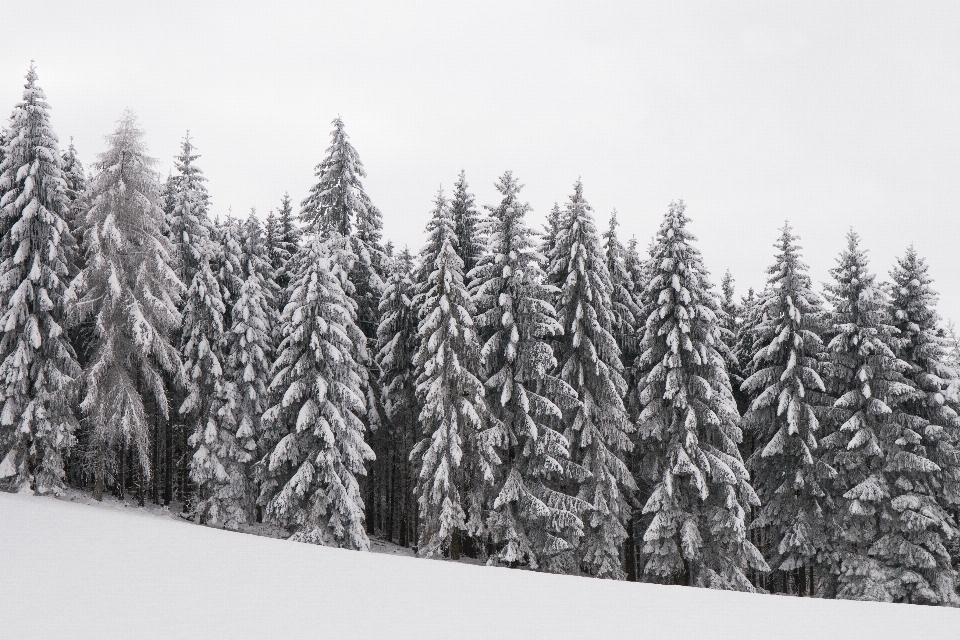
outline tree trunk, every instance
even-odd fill
[[[168,419],[165,424],[164,437],[165,435],[164,459],[164,489],[163,504],[168,507],[171,503],[173,495],[173,482],[174,478],[173,459],[173,436],[172,425]]]
[[[120,459],[119,476],[118,481],[116,484],[116,495],[119,500],[123,501],[125,498],[127,462],[127,445],[125,441],[121,446],[119,455]]]
[[[94,468],[95,479],[93,491],[93,496],[95,500],[102,501],[104,492],[105,460],[104,452],[102,446],[96,446]]]
[[[455,529],[452,534],[449,552],[450,559],[455,561],[460,559],[461,540],[462,532]]]
[[[630,582],[637,582],[637,563],[636,552],[635,529],[635,518],[632,518],[627,524],[627,537],[624,543],[624,555],[626,580]]]

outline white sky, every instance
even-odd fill
[[[910,241],[928,260],[942,298],[941,313],[960,320],[960,3],[726,3],[540,2],[516,3],[46,2],[35,0],[6,7],[0,22],[0,113],[7,114],[19,97],[28,63],[35,58],[63,147],[72,135],[82,161],[91,164],[124,107],[136,110],[165,174],[187,128],[196,142],[217,213],[274,209],[286,189],[297,203],[305,197],[329,141],[330,121],[340,113],[368,171],[366,189],[384,214],[387,237],[418,250],[437,186],[449,193],[462,167],[481,205],[497,203],[493,182],[504,169],[512,169],[523,183],[538,225],[554,201],[565,201],[578,175],[603,227],[613,207],[620,211],[624,240],[635,234],[645,248],[671,199],[684,197],[714,282],[729,267],[741,293],[762,285],[779,227],[787,217],[801,236],[815,281],[825,281],[851,225],[861,234],[875,270],[885,275]]]

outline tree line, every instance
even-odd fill
[[[492,564],[606,578],[825,597],[956,605],[960,490],[958,341],[936,313],[936,297],[925,261],[910,247],[882,283],[871,270],[866,253],[852,230],[822,295],[814,290],[796,234],[784,224],[764,290],[737,299],[729,271],[716,291],[696,245],[683,201],[673,201],[644,255],[635,240],[620,242],[616,211],[602,233],[579,180],[563,207],[555,204],[542,231],[531,228],[520,181],[507,170],[495,184],[502,200],[480,211],[462,172],[450,197],[438,191],[421,251],[399,250],[382,237],[382,215],[363,189],[364,167],[339,117],[313,187],[296,213],[289,195],[266,217],[212,219],[206,182],[188,134],[166,181],[158,174],[134,115],[125,112],[89,174],[71,145],[61,154],[34,66],[0,143],[0,488],[59,494],[65,486],[180,507],[187,518],[232,529],[269,521],[296,540],[365,551],[375,535],[430,556],[481,558]]]

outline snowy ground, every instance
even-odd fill
[[[605,581],[401,557],[410,551],[379,543],[374,554],[338,550],[196,526],[160,509],[137,509],[112,500],[95,506],[48,498],[0,493],[0,638],[14,640],[38,638],[231,638],[391,638],[610,638],[700,639],[731,638],[845,638],[960,638],[960,611],[929,607],[801,599]]]

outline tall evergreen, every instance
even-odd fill
[[[450,214],[456,239],[455,250],[464,262],[464,273],[469,274],[478,263],[485,251],[485,239],[481,225],[482,219],[476,208],[473,194],[469,193],[464,171],[462,170],[454,186],[454,190],[450,205]]]
[[[325,158],[316,168],[317,182],[303,202],[300,217],[309,230],[326,237],[334,233],[348,239],[357,258],[350,276],[354,291],[352,295],[358,306],[357,323],[371,342],[375,340],[377,325],[377,311],[383,287],[381,275],[382,248],[380,244],[382,233],[382,215],[370,200],[361,182],[366,173],[356,150],[349,141],[341,118],[337,117],[333,122],[332,141]]]
[[[655,486],[642,511],[654,517],[644,533],[645,572],[661,579],[696,586],[753,591],[744,569],[768,570],[757,548],[747,539],[744,505],[759,505],[737,447],[742,437],[725,361],[720,351],[719,305],[711,290],[708,275],[687,225],[684,202],[672,202],[658,233],[651,254],[651,278],[643,297],[649,303],[638,363],[641,379],[640,400],[644,406],[638,425],[644,441],[641,468]]]
[[[189,286],[204,259],[209,259],[210,251],[209,245],[213,234],[213,224],[208,214],[209,196],[205,184],[206,180],[201,170],[195,163],[200,156],[196,154],[188,131],[181,145],[181,154],[175,158],[175,166],[177,173],[168,182],[170,205],[170,215],[167,221],[171,241],[173,245],[173,256],[177,274],[184,285]]]
[[[73,443],[77,423],[70,407],[80,369],[64,326],[68,309],[64,296],[69,278],[73,275],[76,244],[68,226],[69,204],[57,140],[49,121],[49,107],[31,63],[21,102],[15,106],[4,141],[0,169],[0,314],[0,450],[0,481],[11,476],[13,486],[32,488],[36,493],[60,492],[64,475],[64,456]]]
[[[819,332],[821,300],[813,290],[806,265],[801,262],[799,244],[789,225],[785,225],[778,243],[776,261],[768,270],[768,285],[757,304],[760,321],[754,331],[753,374],[741,385],[752,401],[742,420],[742,428],[755,436],[757,447],[747,464],[762,505],[751,526],[764,532],[770,565],[780,572],[793,572],[796,593],[813,595],[815,582],[812,571],[828,543],[823,524],[832,508],[824,483],[837,473],[821,460],[818,441],[821,430],[819,417],[830,403],[818,371],[823,345]],[[727,305],[733,297],[724,291]]]
[[[387,421],[382,440],[384,452],[377,451],[379,462],[390,465],[389,472],[393,478],[386,526],[387,536],[405,546],[411,538],[416,510],[410,499],[413,494],[414,473],[409,458],[416,439],[419,411],[416,390],[417,372],[413,361],[418,348],[418,309],[414,303],[416,288],[414,281],[415,261],[409,250],[404,249],[394,262],[379,307],[381,321],[378,330],[376,363],[380,373],[381,401]]]
[[[938,334],[939,317],[935,308],[937,300],[926,263],[911,246],[892,271],[892,324],[899,332],[898,354],[909,366],[904,376],[916,389],[915,395],[903,404],[904,413],[893,436],[893,445],[887,454],[885,469],[891,493],[890,507],[881,519],[881,536],[870,552],[889,566],[888,590],[894,601],[957,606],[956,579],[947,549],[957,538],[956,514],[960,499],[960,423],[958,398],[949,390],[958,378],[957,370],[951,366],[944,341]]]
[[[619,240],[616,229],[619,225],[616,209],[612,211],[607,231],[603,235],[607,269],[611,285],[610,294],[612,313],[612,332],[620,349],[625,365],[632,366],[632,361],[636,356],[637,332],[637,317],[641,312],[635,297],[633,275],[627,265],[626,249]]]
[[[76,300],[80,319],[94,318],[95,338],[92,354],[84,373],[86,392],[81,407],[91,427],[95,483],[94,496],[101,499],[110,453],[114,446],[133,444],[146,476],[150,470],[149,446],[150,418],[143,402],[147,397],[165,419],[169,413],[164,374],[180,380],[181,364],[178,351],[170,342],[171,332],[183,322],[177,307],[183,286],[170,266],[172,245],[163,234],[164,219],[160,204],[161,189],[153,167],[156,162],[145,154],[144,135],[131,111],[124,114],[115,132],[108,137],[109,149],[101,155],[83,219],[85,267],[71,284],[66,300]]]
[[[834,526],[830,532],[839,558],[838,598],[888,601],[894,598],[886,556],[894,552],[879,540],[887,535],[890,520],[901,518],[892,500],[907,486],[895,487],[894,482],[900,471],[911,471],[922,477],[934,471],[935,465],[916,453],[918,443],[902,405],[916,394],[904,375],[910,366],[897,356],[897,330],[892,326],[886,299],[869,268],[865,251],[860,248],[858,235],[850,231],[846,246],[832,272],[833,282],[827,285],[828,298],[833,308],[831,333],[833,337],[828,346],[827,389],[837,396],[832,413],[834,432],[822,439],[827,462],[838,471],[831,492],[838,505],[837,516],[829,522]],[[922,520],[943,518],[935,511],[914,522],[919,534],[928,524]],[[918,556],[931,550],[918,546],[908,551]],[[898,499],[896,504],[903,509],[905,501]]]
[[[581,568],[591,575],[622,579],[624,574],[621,550],[628,533],[625,526],[631,515],[629,505],[636,487],[633,477],[624,460],[633,446],[629,435],[635,430],[627,415],[623,400],[626,389],[620,350],[613,335],[612,287],[600,238],[595,226],[591,207],[583,196],[582,185],[578,179],[560,222],[556,243],[550,256],[549,281],[560,290],[557,310],[563,333],[558,352],[560,378],[578,392],[580,403],[566,415],[568,426],[564,434],[571,443],[571,459],[591,474],[579,487],[578,497],[591,505],[584,519],[584,537],[578,550]]]
[[[82,198],[87,188],[87,178],[82,164],[78,157],[71,137],[69,148],[62,154],[63,174],[66,188],[65,195],[69,204],[69,213],[67,217],[67,222],[76,237],[78,246],[82,246],[82,238],[76,234],[80,225],[79,217],[82,213]]]
[[[476,535],[482,527],[483,486],[492,483],[496,458],[486,430],[487,413],[482,383],[475,374],[480,353],[478,338],[474,328],[474,307],[463,279],[463,262],[453,249],[456,242],[450,212],[439,193],[433,221],[436,236],[442,241],[424,292],[418,329],[419,347],[413,361],[418,368],[417,395],[421,409],[419,419],[423,436],[410,454],[419,464],[419,476],[416,488],[420,517],[420,553],[428,556],[447,551],[453,559],[459,556],[462,538],[466,535]]]
[[[338,233],[332,233],[326,240],[316,239],[292,258],[288,302],[283,312],[284,338],[273,366],[270,392],[279,400],[263,414],[264,427],[281,436],[265,458],[259,502],[267,507],[267,515],[282,525],[295,527],[294,540],[362,550],[369,549],[363,502],[357,477],[365,473],[364,463],[375,457],[364,439],[367,344],[356,322],[356,303],[351,299],[352,286],[348,277],[354,256]]]
[[[501,548],[490,560],[507,564],[520,563],[555,571],[569,569],[569,556],[583,534],[581,515],[591,505],[562,491],[565,484],[576,488],[589,474],[570,460],[570,442],[560,432],[563,422],[561,407],[570,411],[579,405],[577,392],[554,373],[557,363],[548,339],[563,333],[551,301],[552,287],[546,286],[532,232],[523,220],[531,207],[519,199],[520,184],[508,170],[496,184],[503,198],[497,208],[490,208],[489,251],[474,271],[477,328],[487,337],[481,353],[488,407],[493,421],[501,463],[496,470],[497,491],[487,523],[493,542]]]
[[[278,286],[284,290],[289,282],[289,275],[286,269],[288,262],[297,251],[298,241],[298,230],[289,193],[285,193],[281,201],[281,206],[272,231],[273,235],[270,259],[275,272]]]

